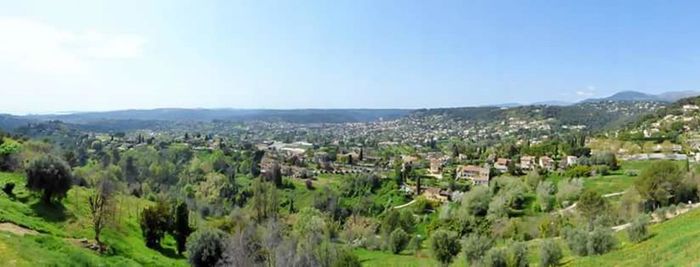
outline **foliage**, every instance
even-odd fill
[[[497,267],[506,267],[508,263],[507,260],[506,250],[502,248],[494,247],[489,250],[486,253],[484,257],[484,262],[486,266]]]
[[[226,245],[226,235],[223,231],[215,229],[205,229],[194,232],[188,240],[187,244],[188,260],[191,265],[197,267],[216,266],[221,261]]]
[[[547,267],[554,266],[558,266],[560,261],[563,256],[562,251],[558,244],[554,240],[550,239],[547,239],[542,242],[540,249],[540,266]]]
[[[172,231],[174,236],[177,243],[177,249],[179,254],[181,254],[185,251],[186,247],[186,243],[189,236],[193,230],[190,226],[189,221],[189,211],[186,203],[181,201],[175,208],[174,220],[173,225]]]
[[[642,197],[651,203],[654,207],[663,206],[673,203],[675,194],[679,191],[681,184],[682,176],[682,172],[678,166],[672,162],[668,161],[658,161],[656,162],[652,162],[649,167],[642,171],[635,183],[635,187]]]
[[[608,205],[607,201],[598,193],[592,190],[588,189],[581,194],[576,208],[580,211],[582,215],[590,221],[592,221],[596,218],[605,214],[607,209]]]
[[[649,220],[648,216],[642,215],[644,216],[640,216],[632,222],[631,222],[630,226],[626,229],[628,237],[631,242],[638,243],[643,241],[649,237],[649,234],[647,225],[649,224]]]
[[[526,244],[522,242],[517,242],[509,245],[509,251],[508,266],[519,267],[524,267],[528,266],[528,248]]]
[[[392,232],[391,233],[389,237],[389,248],[392,253],[397,254],[404,250],[409,242],[409,238],[410,238],[406,232],[402,229],[398,228]]]
[[[158,248],[161,246],[161,242],[165,234],[170,228],[170,217],[169,210],[166,203],[164,201],[160,201],[154,206],[147,207],[141,212],[140,223],[141,229],[147,246],[150,248]]]
[[[473,234],[467,237],[464,241],[463,246],[463,251],[467,261],[473,264],[480,262],[483,258],[487,251],[493,247],[493,241],[490,237]]]
[[[461,246],[455,233],[442,230],[438,230],[432,234],[430,242],[430,248],[432,252],[433,256],[440,264],[444,265],[448,265],[452,262],[454,257],[458,254],[461,249]]]
[[[33,191],[37,191],[43,194],[42,199],[45,203],[49,203],[56,198],[63,198],[71,187],[72,185],[72,177],[70,168],[63,160],[51,155],[46,155],[31,162],[26,170],[27,176],[27,188]]]

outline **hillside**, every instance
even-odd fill
[[[186,266],[186,260],[174,252],[172,239],[166,239],[162,251],[152,250],[146,247],[143,241],[137,219],[138,210],[146,206],[150,202],[131,197],[119,197],[118,226],[105,231],[102,238],[111,247],[111,251],[101,256],[92,250],[82,247],[80,239],[91,239],[93,235],[89,222],[89,210],[87,206],[87,199],[90,189],[73,187],[61,205],[49,207],[41,204],[36,196],[25,190],[25,179],[23,175],[11,173],[0,173],[0,186],[12,181],[16,185],[14,197],[0,192],[0,259],[10,260],[10,265],[17,266],[75,266],[79,265],[90,266],[106,265],[113,266]]]
[[[621,241],[620,247],[607,254],[599,256],[595,256],[576,258],[568,262],[567,266],[693,266],[700,263],[700,256],[697,252],[700,248],[700,227],[700,210],[695,210],[665,222],[650,227],[651,231],[652,237],[638,244],[629,243],[623,231],[617,235]]]

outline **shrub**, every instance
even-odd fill
[[[516,242],[509,247],[509,261],[508,266],[519,267],[524,267],[528,266],[528,249],[526,244],[522,242]]]
[[[145,239],[147,247],[154,248],[160,247],[160,243],[166,232],[170,227],[169,210],[165,203],[160,200],[157,205],[145,208],[141,213],[140,224],[143,236]]]
[[[488,237],[474,234],[467,237],[464,242],[464,252],[467,262],[474,263],[481,261],[484,256],[489,249],[493,246],[493,240]]]
[[[614,248],[617,242],[613,235],[611,230],[606,227],[598,227],[591,232],[588,238],[587,246],[589,255],[600,255],[604,254],[608,252]]]
[[[342,248],[337,251],[336,259],[332,266],[335,267],[361,267],[361,261],[360,261],[358,256],[350,250],[345,248]]]
[[[221,260],[225,249],[227,236],[223,231],[216,229],[206,229],[197,231],[190,236],[187,243],[188,260],[191,265],[195,267],[214,266]]]
[[[546,239],[542,244],[540,251],[540,266],[546,267],[553,266],[557,266],[562,257],[562,251],[558,244],[552,239]]]
[[[501,248],[492,248],[486,252],[484,259],[484,262],[486,266],[497,267],[506,267],[507,265],[507,260],[505,250]]]
[[[414,252],[418,252],[421,248],[424,238],[420,235],[416,235],[412,237],[407,248],[413,250]]]
[[[46,155],[31,162],[26,170],[27,174],[27,188],[33,191],[42,192],[42,201],[47,204],[56,198],[63,198],[71,187],[72,185],[72,179],[70,167],[62,160],[52,155]]]
[[[444,266],[448,265],[452,262],[454,257],[458,254],[461,249],[461,246],[455,233],[442,230],[438,230],[433,234],[430,242],[430,246],[432,253],[436,260]]]
[[[564,231],[564,238],[570,250],[575,254],[580,256],[584,256],[588,255],[588,250],[587,246],[588,242],[588,232],[580,228],[569,228]]]
[[[634,220],[631,224],[626,230],[630,241],[636,243],[638,243],[644,240],[648,237],[648,231],[647,226],[649,222],[649,218],[647,216],[643,215]]]
[[[403,229],[399,228],[398,228],[392,232],[389,237],[389,247],[392,253],[397,254],[398,254],[405,249],[408,243],[409,239],[409,237]]]
[[[3,190],[4,193],[9,196],[13,196],[14,195],[13,191],[15,187],[15,184],[11,182],[9,182],[5,184],[2,190]]]

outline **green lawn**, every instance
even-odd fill
[[[84,188],[74,187],[60,205],[47,206],[39,203],[38,197],[25,189],[25,180],[22,174],[0,173],[0,186],[12,181],[16,185],[14,198],[0,192],[0,222],[9,222],[38,232],[41,234],[20,236],[7,232],[0,232],[0,258],[2,262],[17,266],[176,266],[187,266],[184,257],[175,255],[173,238],[166,238],[162,249],[158,251],[146,248],[137,219],[138,211],[150,203],[140,199],[122,196],[118,197],[119,205],[115,220],[115,225],[104,231],[102,239],[112,250],[106,255],[101,255],[80,246],[76,240],[84,238],[93,239],[93,233],[91,229],[87,199],[90,191]]]
[[[700,210],[696,210],[659,224],[651,226],[652,237],[649,239],[637,244],[628,242],[625,232],[621,232],[616,235],[621,242],[619,248],[605,255],[576,258],[568,263],[572,266],[692,266],[698,266],[700,263],[700,239]]]

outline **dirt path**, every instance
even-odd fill
[[[577,206],[577,202],[569,206],[552,212],[552,214],[556,214],[557,213],[561,214],[572,211]],[[604,198],[608,198],[622,195],[627,191],[623,191],[619,192],[611,193],[603,195],[601,196]]]
[[[669,220],[675,218],[675,217],[686,213],[696,208],[700,207],[700,203],[696,203],[696,204],[689,205],[688,207],[681,209],[677,209],[675,213],[669,213],[667,212],[665,216],[665,220]],[[624,230],[632,225],[630,224],[632,223],[627,223],[625,224],[624,224],[612,227],[612,230],[616,232]],[[665,221],[659,218],[658,218],[656,214],[652,214],[652,218],[651,223],[658,223],[663,221]]]
[[[413,200],[405,204],[393,207],[393,209],[400,209],[411,205],[415,203],[416,201],[416,199],[413,199]]]
[[[36,235],[40,234],[37,231],[25,228],[15,224],[11,223],[0,223],[0,231],[9,232],[19,236],[30,235]]]

